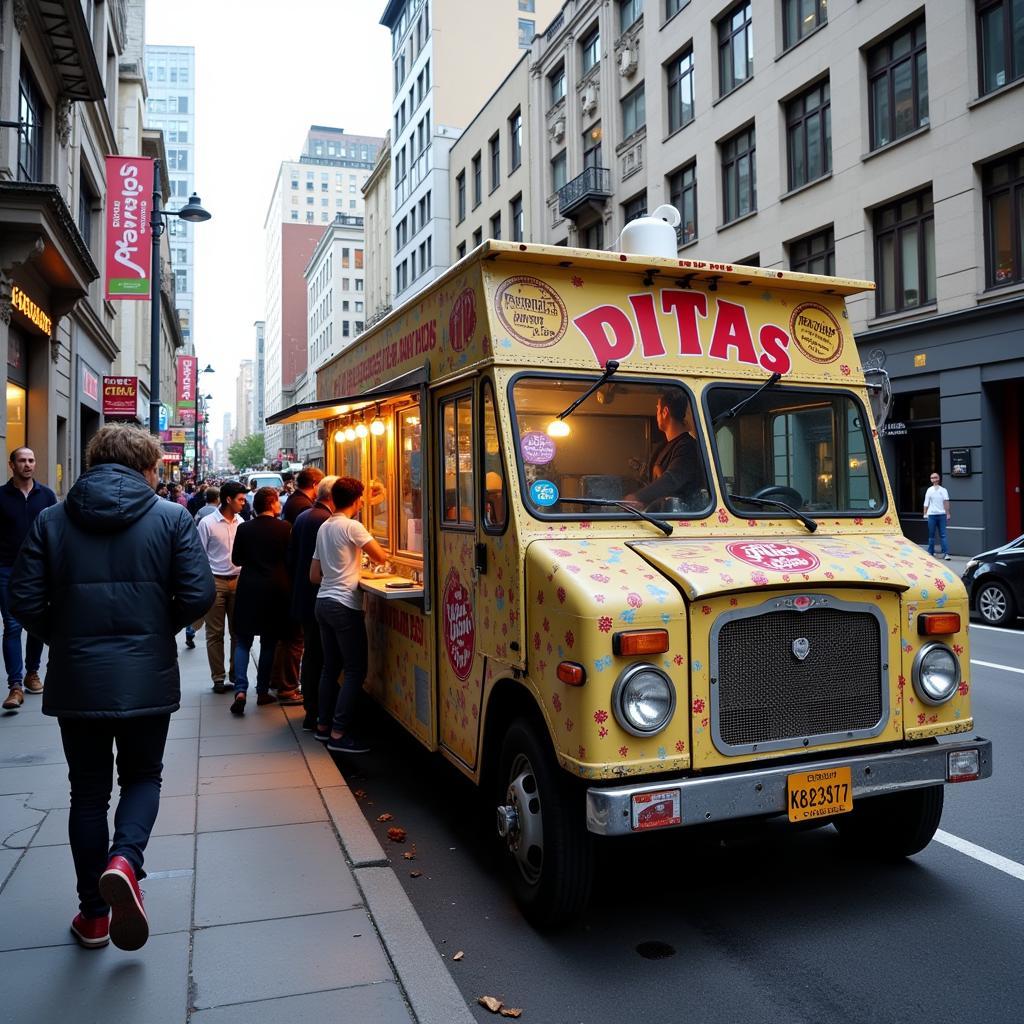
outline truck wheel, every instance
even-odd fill
[[[981,616],[988,625],[1001,626],[1008,625],[1015,617],[1015,612],[1012,595],[1007,587],[1002,583],[996,580],[989,580],[982,584],[976,595],[976,606]]]
[[[593,843],[585,827],[582,790],[562,773],[545,738],[540,739],[534,726],[525,719],[514,720],[503,740],[496,783],[498,832],[516,899],[527,919],[537,927],[552,927],[571,919],[585,908],[589,900],[593,871]]]
[[[943,808],[944,787],[939,785],[866,799],[856,803],[852,812],[837,816],[833,822],[843,841],[857,852],[885,859],[898,859],[916,854],[926,847],[933,837],[939,825]]]

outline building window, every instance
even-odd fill
[[[743,130],[721,144],[723,195],[723,223],[728,223],[757,209],[756,186],[755,132],[752,126]]]
[[[591,224],[581,228],[579,234],[579,240],[581,248],[596,250],[603,250],[603,221],[599,220]]]
[[[462,259],[466,254],[466,242],[458,243],[457,250],[457,259]]]
[[[980,93],[984,95],[1009,83],[1024,75],[1024,2],[1020,0],[977,0]]]
[[[668,180],[669,184],[670,201],[680,214],[681,222],[678,231],[679,243],[684,245],[696,240],[698,234],[697,221],[697,199],[696,162],[694,161],[670,175]]]
[[[826,229],[793,241],[788,244],[790,269],[795,272],[835,276],[835,253],[834,230],[831,226]]]
[[[601,164],[601,150],[602,130],[600,125],[597,125],[583,133],[583,168],[599,168]]]
[[[986,278],[988,287],[997,287],[1024,280],[1024,150],[984,167],[983,180],[985,214],[986,258]]]
[[[878,315],[911,309],[933,302],[935,298],[934,231],[932,196],[930,189],[875,210],[874,214],[876,295]]]
[[[599,27],[595,27],[581,42],[582,72],[585,74],[599,63],[600,59],[600,34]]]
[[[98,200],[83,172],[80,167],[79,176],[79,197],[78,226],[87,249],[91,250],[93,234],[93,216]],[[184,262],[186,251],[182,249],[173,250],[177,254],[179,262]]]
[[[535,34],[535,21],[527,19],[518,19],[518,47],[521,49],[529,49]]]
[[[783,0],[783,28],[784,48],[788,49],[819,27],[827,22],[827,0]]]
[[[556,192],[566,184],[567,178],[567,165],[566,150],[562,149],[551,161],[551,170],[552,192]]]
[[[501,215],[500,212],[492,216],[490,220],[490,238],[497,240],[501,240]]]
[[[871,126],[871,148],[876,149],[900,138],[929,123],[925,30],[925,23],[922,19],[891,37],[871,50],[868,55],[869,110]]]
[[[640,217],[646,216],[647,212],[647,196],[646,189],[622,204],[623,216],[623,224],[628,223]]]
[[[522,162],[522,117],[521,110],[516,110],[509,120],[510,154],[510,172],[516,170]]]
[[[814,86],[789,102],[786,107],[789,189],[793,190],[830,173],[832,168],[831,159],[830,88],[827,81]]]
[[[673,17],[689,4],[689,0],[665,0],[665,22]]]
[[[442,523],[459,526],[472,526],[475,520],[474,511],[474,496],[472,395],[464,394],[443,402],[441,406],[443,477]]]
[[[748,0],[734,8],[717,22],[719,58],[719,94],[724,95],[753,76],[752,44],[752,3]]]
[[[566,77],[564,64],[560,66],[548,75],[550,105],[553,106],[565,97],[566,91]]]
[[[644,84],[642,83],[621,100],[623,131],[623,137],[627,138],[644,127],[646,123],[645,112],[645,95]]]
[[[511,201],[509,209],[510,214],[511,236],[511,240],[515,242],[522,242],[524,239],[524,220],[522,195],[520,194]]]
[[[457,223],[461,223],[464,219],[466,214],[466,190],[465,171],[461,171],[457,176],[456,181],[457,203]]]
[[[29,70],[27,58],[22,53],[19,83],[19,102],[18,115],[22,125],[18,135],[18,181],[42,181],[43,161],[43,114],[44,110],[42,96]]]
[[[478,151],[472,159],[473,201],[474,210],[482,201],[482,154]]]
[[[496,132],[489,141],[490,192],[492,192],[500,185],[500,137]]]
[[[620,0],[619,7],[619,21],[620,33],[627,31],[640,17],[643,13],[644,0]]]
[[[672,59],[666,67],[667,89],[668,96],[669,132],[674,132],[694,120],[694,99],[693,54],[691,47]]]
[[[483,238],[482,228],[479,228],[474,231],[472,236],[473,244],[473,248],[479,247],[482,243],[482,236]]]
[[[535,10],[535,0],[518,0],[518,7],[519,11],[527,13],[533,13]]]

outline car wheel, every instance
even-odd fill
[[[997,580],[988,580],[981,585],[976,594],[976,606],[980,615],[987,624],[995,626],[1005,626],[1016,618],[1012,595],[1006,585]]]
[[[920,852],[929,844],[939,826],[944,802],[944,787],[939,785],[870,798],[856,802],[852,812],[836,816],[833,823],[844,843],[857,853],[885,860],[901,859]]]
[[[511,883],[517,900],[525,916],[537,927],[551,927],[565,922],[584,910],[589,900],[593,870],[593,842],[585,826],[582,789],[570,779],[564,778],[547,741],[528,720],[520,719],[510,725],[502,745],[497,783],[497,824]]]

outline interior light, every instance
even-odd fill
[[[344,430],[339,429],[334,432],[334,439],[335,443],[341,444],[345,441],[345,437]]]
[[[356,432],[352,426],[347,426],[344,432],[346,440],[351,442],[356,440]]]
[[[358,438],[364,438],[368,435],[369,431],[365,423],[361,422],[355,426],[355,433]]]
[[[386,428],[383,420],[377,415],[371,423],[369,429],[372,434],[376,436],[379,436],[385,433]]]
[[[549,424],[546,430],[548,436],[555,438],[569,436],[570,432],[570,427],[565,421],[556,419]]]

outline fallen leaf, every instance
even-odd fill
[[[422,872],[417,870],[410,872],[410,877],[414,878],[418,878],[422,876]]]
[[[377,822],[385,822],[393,820],[393,815],[389,813],[383,813],[377,817]]]
[[[461,950],[452,956],[453,961],[461,961],[464,957],[464,951]]]
[[[482,996],[478,998],[478,1004],[482,1005],[493,1013],[498,1013],[503,1005],[499,999],[491,996]]]
[[[407,833],[405,829],[398,827],[392,827],[387,830],[387,835],[390,840],[397,843],[404,843],[407,837]]]
[[[407,860],[414,860],[416,855],[414,851],[407,851],[403,853],[403,858]]]
[[[354,796],[357,798],[365,798],[366,794],[365,790],[359,789],[354,791]]]
[[[513,1008],[503,1007],[499,1010],[501,1017],[514,1018],[518,1018],[522,1015],[523,1011],[521,1008]]]

